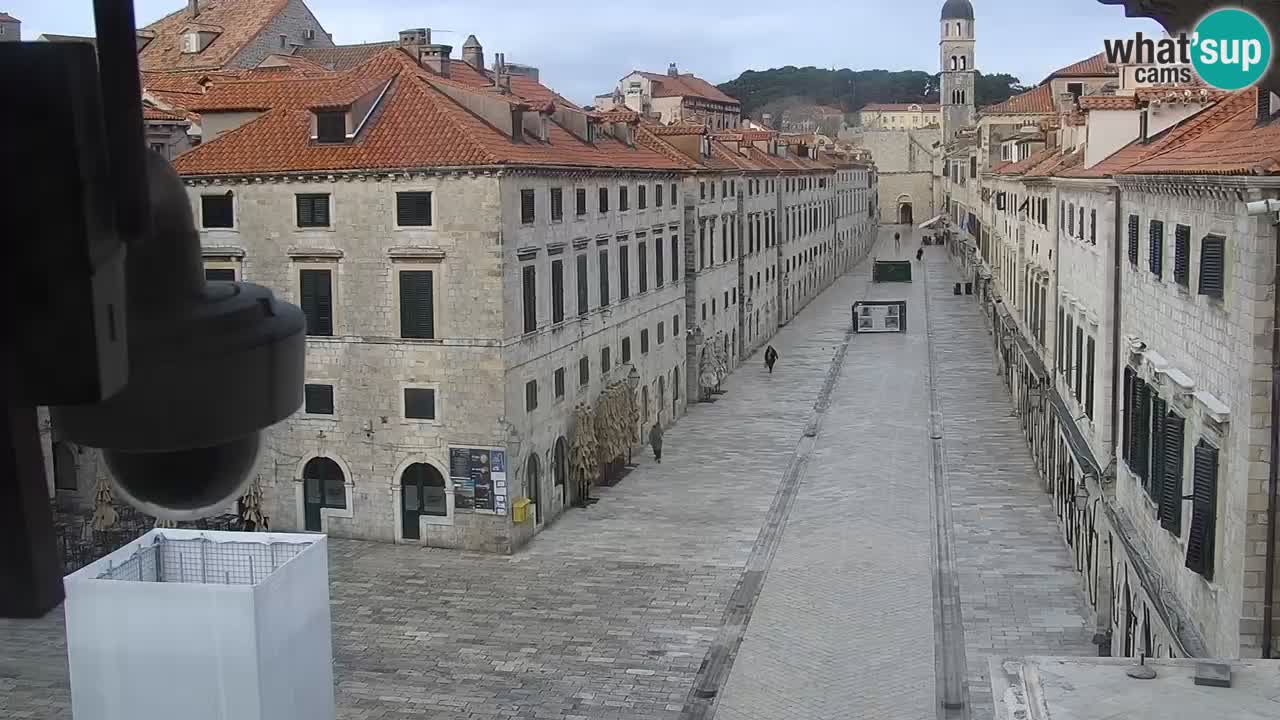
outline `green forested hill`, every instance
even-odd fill
[[[854,70],[787,66],[763,71],[746,70],[736,79],[718,86],[723,91],[741,101],[744,115],[755,117],[764,112],[771,112],[776,118],[787,108],[805,104],[829,105],[851,113],[869,103],[914,102],[938,102],[939,75],[918,71]],[[1007,74],[985,75],[979,72],[977,76],[976,101],[979,106],[1000,102],[1012,95],[1024,90],[1017,78]]]

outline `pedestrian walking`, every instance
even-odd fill
[[[774,365],[778,357],[778,354],[771,344],[767,348],[764,355],[764,360],[770,374],[772,373]]]
[[[895,252],[898,253],[901,251],[901,238],[900,233],[895,232],[894,236],[895,244]]]
[[[652,448],[656,462],[660,463],[662,458],[663,432],[660,423],[655,423],[652,427],[649,434],[649,441]]]
[[[918,248],[916,255],[916,260],[921,262],[924,251],[923,245],[922,247]]]

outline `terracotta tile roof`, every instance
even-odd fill
[[[690,96],[712,101],[737,105],[740,104],[738,100],[729,96],[711,84],[692,74],[685,73],[674,77],[666,74],[651,73],[641,71],[640,74],[650,80],[652,86],[651,93],[653,97],[667,97]]]
[[[317,48],[304,47],[296,49],[294,55],[306,59],[330,70],[337,71],[345,71],[362,63],[384,50],[399,46],[396,41],[348,45],[339,45],[327,48]]]
[[[1045,83],[1054,78],[1081,77],[1118,77],[1118,69],[1113,65],[1108,65],[1104,51],[1086,59],[1070,64],[1051,73],[1041,84]]]
[[[1021,175],[1040,164],[1058,152],[1060,148],[1046,147],[1032,153],[1022,160],[1006,162],[992,168],[991,172],[998,174],[1012,176]]]
[[[144,121],[176,123],[186,123],[190,121],[183,115],[161,109],[149,104],[144,104],[143,109],[143,117]]]
[[[1187,100],[1196,102],[1205,101],[1215,102],[1229,97],[1231,92],[1202,86],[1193,86],[1191,87],[1171,87],[1138,89],[1135,93],[1138,100],[1145,102],[1149,102],[1153,100],[1166,100],[1172,95],[1178,95],[1181,100]]]
[[[1276,121],[1260,126],[1256,125],[1256,90],[1251,88],[1234,94],[1211,110],[1201,113],[1203,121],[1196,123],[1163,147],[1147,154],[1122,171],[1127,174],[1264,175],[1280,175],[1280,122]]]
[[[272,54],[255,68],[241,72],[244,77],[277,77],[289,75],[295,75],[307,77],[320,77],[330,74],[330,70],[308,59],[293,55],[280,55]]]
[[[326,78],[304,78],[237,80],[216,83],[211,85],[206,93],[186,105],[189,109],[199,112],[261,111],[277,108],[290,108],[305,109],[313,105],[323,103],[343,94],[345,89],[365,78],[354,78],[347,75],[337,75]]]
[[[166,71],[198,69],[216,69],[225,66],[287,6],[289,0],[199,0],[199,15],[194,19],[186,6],[142,28],[156,35],[139,53],[139,65],[145,71]],[[204,50],[198,53],[182,53],[182,35],[188,28],[209,30],[218,33]]]
[[[255,103],[269,107],[261,116],[175,159],[174,167],[183,175],[229,175],[405,169],[486,165],[514,165],[672,171],[685,168],[670,156],[638,142],[634,148],[607,136],[592,143],[581,141],[556,123],[548,121],[548,140],[544,142],[527,135],[520,144],[433,87],[428,81],[441,82],[399,50],[387,50],[360,67],[332,78],[228,83],[213,86],[207,96],[227,107]],[[340,145],[319,145],[310,141],[311,116],[306,107],[359,80],[382,74],[393,76],[394,80],[357,139]]]
[[[1045,84],[1023,93],[1015,95],[1000,103],[982,108],[983,114],[992,115],[1031,114],[1052,114],[1056,112],[1051,87]]]
[[[675,124],[663,126],[653,126],[648,128],[649,131],[658,136],[693,135],[700,135],[708,132],[706,126],[698,124]]]
[[[1024,173],[1024,178],[1045,178],[1060,175],[1069,169],[1080,166],[1083,162],[1084,156],[1083,148],[1073,151],[1064,151],[1059,150]]]
[[[1085,110],[1137,110],[1137,97],[1133,95],[1116,95],[1112,96],[1102,95],[1093,95],[1080,97],[1080,107]]]
[[[923,112],[939,112],[941,106],[937,103],[868,103],[859,110],[863,111],[886,112],[904,112],[909,111],[914,107],[918,107]]]
[[[595,117],[608,122],[638,122],[640,119],[640,114],[632,111],[616,110],[611,110],[607,111],[598,111],[591,114]]]

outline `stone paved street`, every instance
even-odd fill
[[[696,406],[667,436],[663,464],[637,453],[640,467],[589,510],[570,512],[512,558],[351,541],[331,541],[333,634],[339,718],[669,719],[688,717],[686,705],[712,644],[725,637],[726,610],[748,563],[763,563],[768,571],[715,712],[720,718],[932,718],[936,716],[929,410],[929,332],[933,334],[936,387],[942,412],[973,718],[990,717],[984,657],[991,653],[1091,654],[1078,584],[1003,389],[992,371],[991,344],[972,299],[950,295],[952,270],[941,249],[931,249],[927,284],[871,286],[869,262],[839,280],[772,340],[781,357],[772,376],[754,356],[730,378],[718,402]],[[0,718],[70,718],[61,611],[35,622],[0,620]],[[868,295],[910,301],[909,334],[854,337],[841,359],[852,303]],[[764,523],[790,476],[799,482],[781,529]],[[835,358],[839,373],[824,414],[814,411]],[[805,438],[806,427],[820,414],[817,438]],[[882,238],[876,252],[891,255],[892,238]],[[925,291],[930,292],[931,318],[923,317]],[[904,240],[904,257],[917,246]]]

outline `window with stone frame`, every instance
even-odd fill
[[[326,193],[306,193],[295,195],[296,213],[296,223],[298,228],[322,228],[330,226],[330,195]]]
[[[640,334],[640,351],[642,355],[649,353],[649,330],[647,329],[641,329]]]
[[[522,285],[522,305],[523,333],[531,333],[536,331],[538,323],[537,302],[537,282],[536,265],[526,265],[521,269]]]
[[[526,189],[520,190],[521,204],[521,220],[522,224],[531,224],[535,221],[536,205],[536,198],[534,189]]]
[[[629,188],[625,185],[621,185],[619,188],[619,199],[618,208],[619,212],[627,212],[629,209]]]
[[[587,215],[587,192],[585,188],[575,188],[575,214],[579,217]]]
[[[1202,238],[1201,245],[1199,271],[1198,294],[1221,300],[1224,296],[1226,271],[1225,266],[1225,238],[1218,235],[1207,235]]]
[[[550,214],[550,218],[552,222],[560,222],[563,218],[563,192],[561,187],[552,187],[549,192]]]
[[[436,405],[435,390],[430,388],[404,388],[404,416],[408,419],[432,420],[436,419]]]
[[[234,229],[234,198],[230,190],[224,194],[212,195],[201,195],[201,227],[206,228]]]
[[[554,396],[557,400],[565,398],[565,368],[562,367],[555,370],[553,376],[553,386]]]
[[[525,386],[525,396],[526,412],[531,412],[537,409],[538,405],[538,388],[536,380],[528,380]]]
[[[607,346],[601,349],[601,362],[601,376],[606,378],[611,368],[611,348]]]
[[[306,334],[310,336],[333,336],[333,314],[332,271],[327,269],[308,269],[299,270],[301,307],[306,320]]]
[[[557,324],[563,322],[565,315],[565,297],[563,260],[557,259],[551,262],[551,283],[552,323]]]
[[[396,222],[398,227],[429,227],[433,224],[432,195],[430,191],[396,192]]]
[[[304,384],[304,414],[334,415],[334,387],[330,384],[309,384]]]
[[[1190,282],[1191,227],[1179,223],[1175,228],[1174,258],[1173,277],[1176,284],[1184,288],[1189,288]]]
[[[631,286],[630,279],[630,251],[628,245],[624,244],[619,246],[618,257],[619,285],[619,301],[629,299]]]
[[[1162,221],[1151,220],[1149,224],[1149,268],[1151,273],[1157,280],[1162,279],[1164,252],[1164,227]]]
[[[398,272],[399,288],[399,305],[401,332],[401,338],[426,339],[434,339],[434,272],[427,270],[402,270]]]
[[[590,381],[590,376],[589,357],[584,356],[579,359],[579,385],[582,387],[586,387]]]
[[[637,187],[637,210],[643,210],[647,208],[647,186],[643,184],[639,184]]]
[[[609,191],[607,187],[600,187],[598,191],[598,213],[603,214],[609,212]]]

